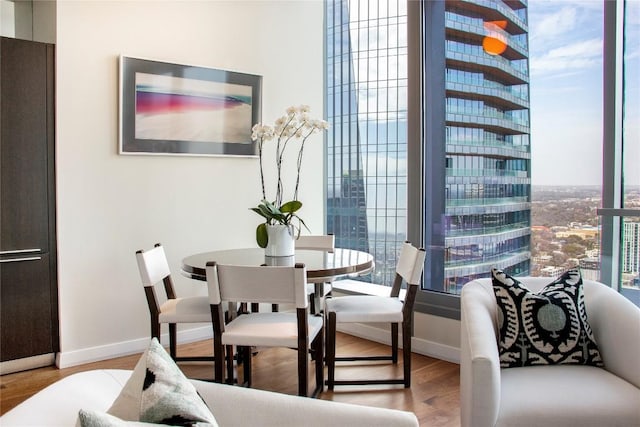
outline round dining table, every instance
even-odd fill
[[[258,266],[264,265],[271,266],[292,266],[298,263],[303,263],[307,271],[307,281],[311,283],[330,282],[339,277],[365,274],[374,269],[374,260],[371,254],[361,251],[349,249],[336,248],[331,252],[323,250],[296,249],[294,256],[284,257],[273,257],[265,256],[263,248],[257,247],[253,248],[246,248],[210,251],[187,256],[182,261],[182,274],[192,279],[206,281],[206,263],[211,260],[220,264]]]

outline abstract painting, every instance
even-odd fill
[[[120,62],[120,84],[121,88],[120,117],[120,154],[222,155],[252,156],[256,154],[256,145],[251,139],[251,127],[260,121],[260,104],[261,76],[208,68],[137,59],[122,56]]]

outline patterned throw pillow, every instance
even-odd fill
[[[191,382],[187,379],[156,338],[153,338],[148,348],[139,361],[132,374],[121,392],[107,412],[123,420],[178,426],[188,426],[205,425],[218,426],[211,412]]]
[[[584,302],[583,285],[579,270],[571,269],[537,293],[533,293],[521,283],[500,270],[492,269],[492,283],[498,306],[499,346],[501,368],[537,365],[562,364],[581,364],[597,366],[603,366],[602,359],[588,322]]]
[[[112,415],[98,411],[84,410],[80,409],[79,415],[80,427],[161,427],[159,426],[174,427],[162,424],[148,423],[133,421],[125,421]],[[196,423],[196,427],[208,427],[212,424],[204,423]]]

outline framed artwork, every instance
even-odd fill
[[[251,127],[261,119],[261,76],[202,67],[170,63],[120,56],[120,121],[119,154],[185,155],[211,155],[256,156],[257,144],[251,140]]]

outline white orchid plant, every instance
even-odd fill
[[[262,201],[258,206],[251,209],[266,220],[256,228],[256,241],[260,247],[266,247],[268,242],[267,225],[279,224],[292,225],[296,228],[299,234],[301,225],[307,228],[305,223],[297,214],[303,204],[298,200],[298,193],[303,154],[306,141],[313,134],[328,129],[329,125],[327,121],[309,118],[310,107],[306,105],[300,106],[292,106],[286,109],[286,114],[276,119],[274,126],[266,125],[259,123],[254,125],[252,129],[252,140],[257,141],[258,147],[262,193]],[[297,160],[297,174],[292,200],[284,201],[284,188],[282,180],[282,168],[285,152],[289,146],[299,142]],[[263,153],[264,143],[276,139],[275,156],[277,175],[277,181],[275,199],[267,200],[263,163]],[[298,220],[298,225],[291,223],[294,219]]]

